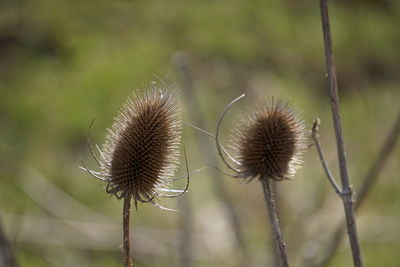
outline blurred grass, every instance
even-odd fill
[[[52,216],[28,197],[19,186],[28,178],[25,167],[33,167],[77,200],[107,217],[116,224],[120,224],[121,203],[105,194],[100,185],[77,168],[81,156],[89,161],[90,156],[86,147],[86,130],[92,118],[96,118],[92,139],[100,145],[114,115],[131,91],[145,87],[157,75],[171,82],[178,80],[170,58],[176,51],[185,51],[189,57],[199,100],[208,125],[212,132],[219,113],[229,101],[243,92],[249,96],[233,108],[224,125],[229,130],[237,113],[243,112],[256,101],[272,94],[286,98],[302,111],[309,125],[317,115],[322,119],[321,138],[330,165],[335,167],[336,155],[326,85],[318,4],[305,1],[163,1],[69,1],[7,1],[0,2],[0,150],[0,213]],[[331,16],[334,46],[342,104],[342,114],[351,181],[356,189],[383,142],[399,109],[400,30],[400,3],[395,1],[373,0],[348,3],[344,1],[332,2]],[[337,223],[342,216],[341,203],[324,179],[315,151],[311,149],[306,156],[306,163],[294,181],[282,183],[279,188],[284,230],[288,236],[289,255],[294,266],[298,266],[310,247]],[[360,213],[360,233],[366,266],[397,266],[400,235],[398,227],[381,228],[399,218],[399,149],[397,149]],[[193,197],[194,230],[200,236],[195,245],[195,266],[236,266],[238,260],[222,206],[212,193],[208,170],[192,179],[190,193]],[[120,266],[121,256],[117,250],[108,252],[24,241],[23,236],[16,236],[15,247],[21,266]],[[241,183],[222,176],[235,199],[254,259],[261,264],[271,261],[272,253],[269,242],[269,228],[259,185]],[[144,204],[133,215],[134,225],[145,226],[169,232],[167,240],[157,240],[166,245],[175,253],[167,256],[152,256],[152,252],[136,255],[138,266],[176,266],[177,214],[160,211]],[[212,139],[208,148],[196,148],[197,133],[186,127],[185,144],[192,169],[202,166],[198,149],[214,149]],[[351,259],[346,241],[331,266],[348,266]],[[164,203],[173,207],[177,199]],[[13,225],[8,222],[6,231]],[[371,216],[379,219],[369,221]]]

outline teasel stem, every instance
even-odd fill
[[[124,198],[123,205],[123,237],[124,257],[124,267],[128,267],[132,266],[132,261],[130,245],[130,233],[129,229],[130,225],[130,213],[131,199],[131,195],[129,194]]]
[[[282,267],[289,267],[288,260],[286,250],[286,246],[282,232],[279,225],[279,222],[276,210],[275,201],[273,197],[272,180],[267,177],[263,177],[260,180],[262,184],[264,196],[266,202],[267,208],[267,212],[269,216],[270,222],[272,226],[273,234],[278,255],[279,260]]]
[[[325,51],[326,64],[329,84],[329,88],[333,121],[335,132],[336,140],[340,171],[340,176],[342,185],[342,189],[339,194],[343,202],[346,219],[347,230],[353,257],[354,266],[359,267],[363,266],[357,230],[356,222],[354,214],[354,205],[352,197],[353,193],[349,180],[347,170],[343,135],[339,109],[339,101],[336,71],[332,49],[332,42],[329,19],[327,0],[320,0],[320,10],[321,14],[323,35]]]

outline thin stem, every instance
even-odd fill
[[[16,267],[19,266],[17,262],[13,248],[11,243],[6,236],[5,232],[4,232],[2,227],[1,220],[0,221],[0,266]]]
[[[339,102],[336,72],[332,49],[332,43],[328,13],[327,0],[320,0],[320,7],[322,23],[326,63],[329,83],[331,106],[335,132],[341,179],[343,189],[340,195],[342,199],[346,217],[347,232],[348,232],[352,253],[354,265],[357,267],[363,266],[359,242],[358,238],[352,198],[353,191],[351,189],[347,172],[344,143],[339,108]]]
[[[281,266],[285,267],[289,267],[288,260],[286,250],[286,246],[281,229],[280,229],[278,217],[276,211],[275,202],[273,198],[273,192],[271,184],[271,180],[266,177],[262,177],[261,181],[263,189],[264,196],[267,206],[267,211],[269,216],[270,222],[272,226],[275,243],[277,250]]]
[[[326,161],[323,153],[321,147],[319,140],[318,133],[319,128],[320,120],[317,118],[314,122],[312,129],[312,138],[317,149],[320,160],[326,175],[329,181],[337,194],[341,194],[341,190],[340,188],[337,184],[335,179],[332,174],[326,163]]]
[[[357,212],[379,176],[382,170],[388,161],[389,158],[395,147],[400,135],[400,111],[397,116],[396,120],[393,126],[382,147],[382,148],[369,171],[367,173],[360,188],[355,206],[355,211]],[[318,264],[318,266],[325,266],[329,263],[337,249],[340,243],[345,232],[345,227],[341,223],[336,229],[329,243],[328,241],[329,246],[322,258]]]
[[[124,256],[124,267],[128,267],[132,266],[132,260],[130,246],[130,236],[129,232],[130,220],[130,213],[131,199],[131,195],[129,194],[124,198],[123,209],[123,236]]]
[[[362,186],[361,186],[358,194],[357,201],[355,204],[355,209],[358,210],[358,209],[373,185],[379,176],[379,174],[382,170],[395,147],[399,137],[400,133],[400,111],[397,116],[396,120],[390,133],[387,137],[385,142],[382,147],[382,148],[375,161],[365,178],[364,178]]]
[[[190,267],[192,259],[192,235],[191,235],[193,227],[193,223],[191,207],[191,199],[188,195],[184,195],[182,200],[178,202],[179,204],[180,215],[179,218],[179,225],[181,232],[179,236],[178,235],[179,241],[178,247],[179,249],[179,266],[184,267]]]

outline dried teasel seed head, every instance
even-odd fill
[[[298,113],[289,107],[286,102],[271,98],[266,104],[258,107],[246,117],[240,119],[241,122],[235,128],[231,145],[236,154],[236,158],[239,164],[238,170],[241,177],[258,177],[261,179],[272,179],[278,181],[292,177],[301,165],[302,161],[302,154],[307,148],[308,141],[303,120],[299,117]]]
[[[171,178],[175,172],[179,163],[179,146],[181,138],[181,122],[178,116],[178,110],[174,93],[165,91],[153,86],[148,91],[142,94],[138,93],[133,97],[128,99],[115,119],[101,151],[100,165],[103,177],[108,177],[107,192],[119,198],[131,196],[137,201],[144,202],[149,202],[161,192],[158,191],[171,182]]]

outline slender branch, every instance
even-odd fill
[[[130,246],[130,236],[129,232],[130,220],[130,213],[131,199],[131,195],[129,194],[124,198],[123,205],[123,236],[124,256],[124,267],[128,267],[132,266],[132,260]]]
[[[376,181],[387,162],[395,147],[400,135],[400,111],[397,116],[396,120],[393,126],[382,147],[382,148],[370,169],[367,173],[360,188],[355,206],[355,211],[357,212]],[[328,241],[329,246],[322,258],[317,265],[320,266],[326,266],[330,262],[338,248],[343,236],[345,232],[345,228],[343,224],[340,224],[335,231],[329,243]]]
[[[273,198],[273,192],[271,183],[271,179],[266,177],[262,177],[261,181],[263,189],[264,196],[267,206],[267,211],[269,216],[270,222],[272,226],[275,243],[278,254],[278,257],[280,261],[281,266],[285,267],[289,267],[288,260],[286,249],[286,245],[284,241],[283,235],[279,225],[279,222],[276,211],[275,202]]]
[[[358,238],[352,198],[353,191],[351,189],[347,172],[344,143],[339,108],[339,102],[336,72],[332,49],[332,43],[328,13],[327,0],[320,0],[320,6],[325,52],[326,63],[328,75],[330,96],[332,113],[336,139],[337,148],[342,186],[342,191],[340,195],[342,199],[346,217],[347,232],[348,232],[352,253],[354,265],[357,267],[363,266],[359,242]]]
[[[2,224],[0,219],[0,266],[16,267],[19,266],[17,262],[13,248],[11,243],[6,236],[5,232],[3,230]]]
[[[377,179],[379,175],[396,145],[396,143],[400,134],[400,111],[397,116],[396,120],[391,131],[386,140],[383,146],[374,163],[366,176],[360,189],[358,194],[357,201],[355,204],[355,210],[359,210],[358,209],[373,185]]]
[[[318,133],[319,128],[320,120],[317,118],[314,122],[312,129],[312,137],[317,149],[320,160],[326,175],[329,181],[337,194],[341,194],[341,190],[340,188],[337,184],[335,179],[332,174],[327,165],[326,162],[325,158],[323,154],[319,140]]]

